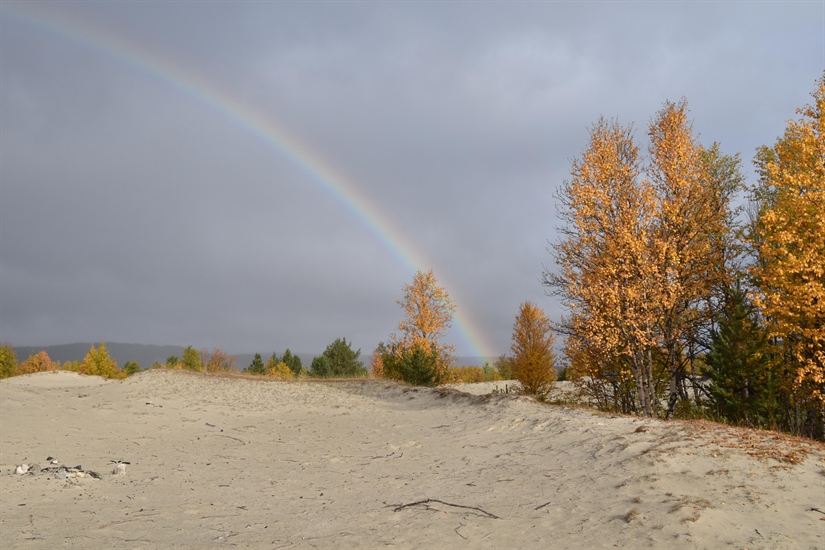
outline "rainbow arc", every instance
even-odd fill
[[[442,284],[459,304],[453,319],[453,328],[474,356],[489,357],[496,355],[485,344],[481,331],[460,311],[460,301],[454,287],[439,276],[437,266],[432,266],[414,244],[382,213],[382,209],[340,170],[328,163],[321,154],[298,139],[263,110],[239,99],[237,95],[175,62],[161,52],[107,29],[62,13],[40,9],[35,12],[2,4],[0,11],[37,28],[80,44],[162,81],[236,124],[258,138],[296,166],[315,184],[325,191],[354,216],[393,256],[400,265],[410,274],[433,267]]]

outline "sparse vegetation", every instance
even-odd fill
[[[18,365],[17,355],[12,345],[8,343],[0,344],[0,379],[17,375]]]

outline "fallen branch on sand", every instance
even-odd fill
[[[388,505],[390,506],[394,506],[394,512],[397,512],[403,509],[419,505],[427,505],[430,503],[439,503],[443,505],[459,508],[473,510],[477,511],[493,519],[501,519],[501,518],[478,507],[450,503],[437,499],[427,499],[411,503],[396,505]],[[427,506],[428,510],[429,506]]]

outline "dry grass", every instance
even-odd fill
[[[642,513],[636,508],[632,508],[624,515],[624,522],[630,523],[635,520],[639,519]]]
[[[825,443],[771,431],[737,427],[700,420],[683,421],[695,431],[712,439],[710,443],[723,448],[744,450],[749,456],[762,459],[772,459],[780,463],[797,464],[805,461],[809,454],[816,451],[820,452],[825,451]]]

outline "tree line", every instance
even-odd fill
[[[304,367],[300,358],[288,349],[280,356],[275,352],[264,364],[260,354],[256,353],[252,362],[241,372],[257,375],[264,375],[284,379],[310,376],[318,378],[341,377],[365,377],[368,373],[359,359],[360,349],[354,352],[345,338],[339,338],[328,346],[321,356],[314,358],[309,370]],[[12,376],[58,370],[65,370],[117,379],[121,379],[141,371],[140,365],[132,360],[119,369],[116,361],[110,357],[104,341],[98,346],[92,345],[83,361],[67,361],[62,364],[58,361],[52,361],[46,350],[34,353],[24,361],[19,362],[13,346],[7,343],[0,345],[0,379]],[[185,347],[180,357],[175,355],[168,357],[164,363],[157,362],[148,367],[215,373],[236,371],[236,357],[218,348],[199,350],[190,345]]]
[[[559,189],[560,239],[549,246],[556,269],[545,269],[542,280],[551,294],[560,297],[569,312],[555,327],[564,337],[564,355],[571,373],[600,407],[653,417],[703,416],[751,426],[779,429],[814,438],[825,437],[825,131],[825,74],[813,93],[814,103],[796,111],[802,118],[791,121],[773,146],[760,146],[754,159],[759,181],[749,188],[744,185],[740,156],[723,154],[719,144],[700,145],[691,125],[686,101],[666,102],[649,124],[646,156],[635,142],[633,128],[601,117],[590,129],[589,143],[580,157],[571,162],[571,177]],[[733,202],[744,191],[750,202],[745,212]]]

